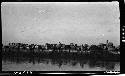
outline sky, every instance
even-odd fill
[[[106,43],[106,40],[109,40],[109,42],[113,42],[114,45],[120,45],[120,22],[119,18],[120,16],[119,7],[119,3],[117,2],[90,2],[43,2],[39,3],[35,2],[35,3],[31,2],[33,3],[24,2],[26,3],[20,2],[10,2],[12,3],[3,2],[1,5],[2,26],[2,42],[3,44],[7,44],[13,42],[18,42],[31,44],[32,43],[37,44],[54,43],[58,43],[60,42],[66,44],[75,43],[80,44],[84,44],[86,43],[91,45],[92,44]]]

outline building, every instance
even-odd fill
[[[112,51],[115,50],[115,47],[114,47],[112,42],[108,42],[108,39],[106,45],[107,45],[107,49],[108,51]]]
[[[106,50],[106,46],[107,48],[106,44],[102,43],[99,43],[98,47],[102,48],[102,49]]]

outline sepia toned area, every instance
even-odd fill
[[[25,71],[23,70],[32,71],[105,71],[109,70],[114,71],[120,71],[120,22],[119,18],[120,16],[119,7],[119,3],[117,2],[97,2],[99,3],[91,2],[70,2],[66,3],[60,2],[56,2],[50,3],[52,2],[36,3],[13,3],[5,2],[1,4],[2,27],[2,71]]]

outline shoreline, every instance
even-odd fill
[[[33,50],[31,51],[32,50],[27,50],[26,52],[19,50],[17,50],[13,51],[15,50],[11,51],[13,50],[5,51],[2,50],[2,56],[5,57],[15,57],[30,58],[34,57],[45,58],[61,58],[76,59],[92,59],[99,60],[114,61],[120,61],[120,54],[114,54],[105,50],[106,51],[102,50],[101,51],[95,50],[97,51],[93,50],[95,51],[80,52],[72,52],[60,51],[56,52],[58,51],[53,52],[55,51],[51,51],[45,52],[47,51],[42,51],[34,52]]]

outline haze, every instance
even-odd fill
[[[84,43],[93,44],[106,43],[106,40],[109,40],[111,43],[112,41],[114,45],[119,45],[120,43],[120,23],[119,16],[120,18],[119,7],[119,3],[117,2],[100,2],[96,3],[78,2],[70,2],[66,3],[58,2],[60,3],[55,2],[49,3],[50,2],[34,3],[16,3],[14,2],[8,3],[5,2],[1,4],[2,27],[2,42],[3,44],[7,44],[10,42],[18,42],[32,44],[30,43],[39,44],[52,43],[56,43],[60,42],[66,44],[74,43],[81,44],[86,44]]]

